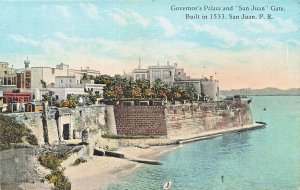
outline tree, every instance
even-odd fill
[[[70,95],[69,97],[68,95],[68,100],[69,104],[68,107],[71,108],[76,108],[78,101],[77,103],[77,99],[75,95]]]
[[[155,95],[155,97],[157,97],[160,90],[161,90],[162,86],[162,82],[160,78],[159,78],[155,79],[155,80],[153,84],[153,88]]]
[[[84,73],[81,79],[82,80],[93,80],[95,77],[91,75],[89,75],[86,73]]]
[[[144,93],[145,97],[150,98],[152,98],[154,94],[152,90],[150,89],[145,89],[145,92]]]
[[[137,86],[136,85],[133,89],[132,94],[133,97],[139,97],[137,98],[141,97],[141,88]]]
[[[55,103],[51,102],[53,101],[53,97],[54,93],[53,91],[50,91],[46,94],[41,96],[43,96],[43,101],[47,101],[49,104],[49,106],[51,106]]]
[[[117,86],[114,90],[114,92],[117,98],[119,98],[119,99],[123,97],[124,90],[123,89],[121,86]]]
[[[41,84],[42,84],[42,88],[46,88],[46,82],[44,80],[40,80]]]
[[[188,84],[186,88],[186,96],[188,100],[193,101],[195,98],[196,94],[196,90],[194,85],[192,84]]]
[[[150,88],[150,84],[148,80],[142,79],[143,80],[138,79],[137,81],[136,79],[136,83],[141,90],[142,96],[142,97],[146,97],[146,93],[145,95],[146,90]]]
[[[104,87],[104,91],[103,95],[105,99],[112,99],[116,97],[115,92],[114,94],[114,90],[109,87],[105,86],[107,87]]]

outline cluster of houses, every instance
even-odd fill
[[[83,97],[88,95],[87,90],[99,95],[103,94],[104,84],[94,84],[94,80],[81,80],[84,74],[93,76],[100,75],[99,71],[89,69],[89,68],[78,70],[70,69],[68,65],[61,63],[54,68],[48,67],[30,67],[30,60],[24,60],[24,68],[20,69],[15,69],[9,66],[8,62],[0,62],[0,110],[3,112],[7,111],[12,112],[34,111],[38,111],[41,109],[43,97],[51,92],[53,97],[57,101],[62,101],[67,99],[68,95],[75,95]]]
[[[81,99],[88,96],[87,90],[88,91],[98,95],[100,98],[103,94],[103,90],[106,84],[95,84],[93,80],[82,80],[84,75],[90,75],[95,76],[100,75],[100,71],[93,70],[88,67],[85,69],[78,70],[69,68],[69,65],[61,63],[54,68],[48,67],[30,67],[30,62],[28,59],[24,61],[24,68],[20,69],[15,69],[6,62],[0,62],[0,112],[36,112],[43,109],[42,101],[43,97],[51,92],[52,98],[56,101],[65,101],[69,95],[75,95]],[[178,67],[177,64],[171,65],[168,62],[167,65],[162,65],[150,66],[143,70],[140,65],[128,75],[124,75],[124,77],[132,77],[134,80],[143,79],[149,80],[151,85],[158,77],[164,83],[170,85],[185,85],[194,84],[198,97],[203,97],[203,95],[213,101],[219,101],[219,85],[218,81],[212,78],[214,77],[197,79],[188,77],[183,69]]]

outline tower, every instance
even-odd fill
[[[28,69],[30,64],[30,61],[28,60],[28,56],[26,60],[24,60],[25,69]]]

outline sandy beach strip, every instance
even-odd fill
[[[115,183],[130,176],[134,172],[145,164],[138,163],[123,159],[108,157],[93,156],[88,162],[79,164],[78,166],[71,166],[67,167],[64,173],[69,179],[72,185],[72,190],[105,190],[110,184]],[[156,159],[162,154],[171,151],[181,146],[160,146],[152,147],[145,149],[134,147],[121,148],[117,151],[124,154],[128,157],[140,158],[149,159]]]

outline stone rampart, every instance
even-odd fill
[[[196,134],[207,131],[211,130],[227,128],[240,126],[250,124],[252,123],[251,112],[248,104],[244,103],[239,105],[222,103],[214,102],[216,103],[210,103],[179,105],[172,105],[167,107],[166,124],[168,133],[168,137],[172,137],[190,135]]]
[[[247,125],[252,123],[250,108],[248,102],[216,102],[214,103],[184,104],[177,105],[155,106],[94,106],[78,107],[75,109],[61,108],[47,111],[47,121],[49,141],[51,144],[60,140],[80,139],[83,130],[88,129],[89,133],[99,133],[100,129],[106,131],[120,135],[129,135],[127,136],[143,135],[147,136],[154,135],[165,137],[174,138],[187,135],[194,135],[206,131]],[[18,113],[8,114],[27,127],[32,130],[33,134],[37,137],[39,144],[44,144],[44,136],[42,118],[41,112],[33,113],[24,112],[26,113]]]
[[[101,129],[107,128],[106,123],[105,112],[106,106],[82,106],[74,109],[64,108],[58,108],[58,114],[56,109],[52,109],[47,112],[47,123],[49,142],[50,144],[59,141],[59,137],[62,140],[68,140],[76,138],[78,139],[81,138],[81,133],[84,129],[88,129],[89,133],[97,132]],[[19,113],[7,114],[8,116],[13,117],[20,123],[24,123],[27,128],[31,129],[33,134],[37,137],[39,145],[44,144],[44,136],[43,125],[41,115],[42,117],[42,112],[25,112],[23,113]]]
[[[116,123],[117,134],[122,135],[167,135],[167,132],[165,122],[165,110],[163,106],[114,106],[114,112]]]

